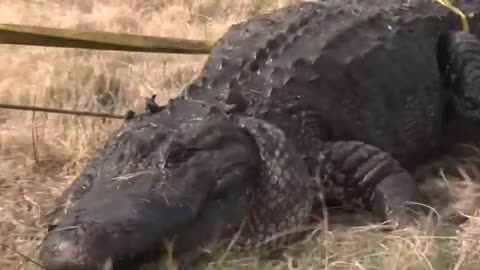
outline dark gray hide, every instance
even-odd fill
[[[325,3],[301,3],[233,26],[216,45],[201,73],[168,108],[158,113],[136,117],[111,137],[81,175],[65,192],[60,201],[73,203],[66,215],[62,205],[50,216],[51,230],[42,248],[42,258],[49,269],[65,269],[77,263],[86,269],[94,269],[111,257],[114,262],[133,261],[155,250],[161,241],[176,235],[185,251],[231,233],[245,217],[247,221],[237,248],[259,247],[264,244],[277,245],[279,241],[267,241],[276,233],[304,225],[313,204],[322,196],[339,200],[343,204],[372,210],[380,219],[391,219],[401,226],[412,222],[406,206],[411,201],[419,201],[418,190],[410,172],[466,135],[460,131],[468,129],[466,116],[473,115],[472,122],[478,124],[478,114],[466,112],[464,102],[454,102],[455,98],[480,104],[476,93],[463,94],[474,81],[459,88],[446,79],[445,67],[451,65],[453,74],[470,78],[471,71],[451,62],[466,51],[457,49],[450,55],[439,46],[442,33],[459,28],[459,18],[434,1],[364,0],[332,0]],[[459,1],[471,20],[473,34],[479,35],[480,2]],[[118,176],[133,173],[133,178],[113,181]],[[208,117],[212,104],[220,108]],[[193,239],[191,235],[204,235],[204,239]],[[219,111],[228,111],[233,115],[226,117]],[[468,42],[472,47],[479,48],[478,42]],[[455,47],[456,42],[448,43],[447,49]],[[445,66],[438,61],[446,56]],[[224,214],[214,216],[215,209]]]

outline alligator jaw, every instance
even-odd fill
[[[174,253],[188,252],[214,240],[226,230],[231,230],[245,215],[245,190],[258,176],[260,159],[254,139],[243,129],[227,120],[223,114],[214,114],[200,104],[187,101],[177,101],[191,108],[191,115],[171,104],[165,111],[134,117],[118,132],[119,136],[112,135],[102,149],[98,155],[101,162],[91,164],[93,183],[89,189],[76,198],[68,209],[62,208],[49,223],[50,229],[41,246],[40,260],[47,270],[99,270],[105,268],[116,269],[118,264],[139,265],[161,258],[165,251],[162,245],[165,241],[180,239],[180,248],[175,247]],[[76,195],[83,186],[76,182],[72,189]]]

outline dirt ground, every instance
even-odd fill
[[[477,269],[480,262],[479,227],[477,211],[479,189],[477,183],[480,173],[476,171],[480,154],[476,148],[469,148],[471,153],[467,159],[441,159],[449,164],[447,168],[444,161],[428,171],[428,177],[420,173],[418,178],[427,179],[423,187],[436,202],[443,216],[459,210],[470,218],[459,232],[447,232],[427,225],[423,228],[402,230],[390,233],[381,233],[371,225],[346,226],[341,222],[329,226],[329,230],[298,244],[287,252],[281,261],[260,262],[255,258],[214,262],[210,265],[211,269],[401,269]],[[110,132],[119,126],[122,120],[72,116],[0,109],[0,269],[40,269],[18,254],[36,259],[40,242],[45,232],[44,215],[51,209],[54,199],[81,171],[87,161]],[[174,95],[197,74],[207,56],[111,52],[20,46],[0,45],[0,92],[0,102],[123,114],[128,109],[143,110],[144,97],[157,93],[159,102],[164,102]],[[286,5],[295,1],[279,0],[162,0],[158,1],[138,0],[2,0],[0,22],[94,30],[101,30],[196,39],[218,39],[230,25],[262,12]]]

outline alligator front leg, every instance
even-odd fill
[[[330,198],[338,201],[344,206],[359,208],[373,212],[374,216],[382,221],[390,221],[394,228],[401,228],[413,224],[414,218],[414,208],[411,202],[421,202],[421,197],[417,185],[413,177],[389,154],[371,145],[356,141],[339,141],[326,144],[319,156],[315,184],[318,191],[323,190],[326,199]]]
[[[310,188],[310,175],[302,154],[297,151],[292,143],[281,129],[270,123],[260,119],[240,117],[239,123],[256,141],[262,162],[262,170],[260,178],[256,183],[249,196],[251,201],[250,211],[244,227],[242,228],[232,249],[236,251],[261,250],[268,253],[293,240],[299,236],[300,229],[306,225],[310,218],[312,204],[314,199],[313,192]]]
[[[459,116],[474,120],[480,120],[480,40],[473,35],[467,32],[457,31],[452,31],[441,35],[439,39],[437,53],[439,68],[446,86],[453,91],[453,109]]]

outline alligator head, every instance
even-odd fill
[[[162,246],[164,240],[173,240],[177,253],[188,252],[195,248],[209,243],[238,227],[247,214],[251,206],[251,191],[253,186],[258,186],[258,179],[268,176],[283,188],[291,188],[283,178],[286,168],[271,168],[280,165],[272,160],[265,162],[268,154],[278,157],[289,157],[282,150],[285,144],[281,131],[259,120],[249,119],[231,120],[222,111],[197,102],[178,99],[170,102],[167,108],[159,112],[133,116],[124,126],[111,136],[78,178],[61,196],[62,202],[49,218],[49,231],[42,245],[40,258],[46,269],[55,270],[80,269],[84,270],[115,269],[131,262],[136,264],[160,257],[165,250]],[[294,162],[287,176],[303,180],[307,175],[302,163]],[[294,203],[309,208],[309,201],[305,200],[306,188],[292,180],[293,188],[301,195]],[[284,212],[286,220],[292,210],[299,217],[298,222],[303,222],[302,209],[292,207],[284,201],[274,207],[283,206],[290,208]],[[281,219],[271,221],[282,223]]]

